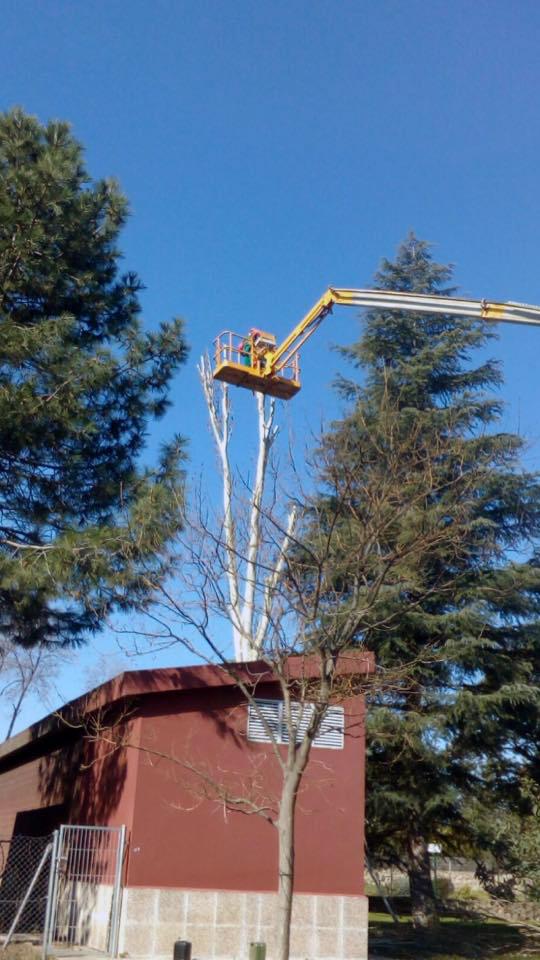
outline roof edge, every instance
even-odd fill
[[[231,686],[240,681],[246,685],[255,687],[262,682],[272,682],[277,680],[276,672],[269,663],[263,660],[244,662],[232,662],[221,664],[210,664],[126,671],[82,695],[70,701],[0,745],[0,760],[18,752],[59,730],[68,717],[90,714],[107,705],[126,699],[154,693],[179,692],[188,692],[193,690]],[[338,676],[368,675],[374,671],[375,660],[372,652],[346,652],[339,657],[336,670]],[[315,679],[320,672],[320,659],[315,655],[289,657],[286,663],[289,680]]]

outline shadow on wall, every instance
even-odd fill
[[[170,712],[197,713],[203,709],[205,717],[213,724],[216,733],[221,739],[232,738],[238,744],[245,742],[245,709],[246,699],[232,680],[223,684],[222,677],[228,678],[228,671],[218,665],[206,665],[205,673],[201,674],[201,666],[135,671],[122,675],[118,680],[121,692],[124,687],[132,688],[134,680],[141,694],[160,693],[159,698],[141,698],[141,711],[146,718],[160,717]],[[265,696],[281,696],[278,685],[274,682],[268,686],[269,669],[265,665],[263,676],[260,670],[254,671],[251,679],[248,664],[243,673],[243,681],[254,691],[265,678]],[[211,677],[221,678],[221,682],[212,684]],[[163,684],[166,675],[167,689]],[[243,725],[239,727],[242,717]]]
[[[57,746],[39,760],[39,791],[42,804],[46,807],[62,805],[64,810],[63,822],[80,825],[108,825],[119,806],[122,798],[127,774],[127,748],[120,745],[128,739],[132,723],[123,719],[125,713],[120,714],[116,711],[101,712],[98,723],[93,717],[61,728],[58,736],[61,741]],[[110,742],[113,735],[116,742]]]

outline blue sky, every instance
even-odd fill
[[[534,0],[406,0],[286,0],[261,2],[199,0],[5,0],[0,41],[2,109],[18,104],[43,119],[67,118],[85,147],[92,176],[117,176],[129,198],[133,215],[122,239],[126,265],[137,270],[145,281],[144,316],[149,326],[176,313],[185,316],[192,357],[174,385],[172,410],[150,437],[151,445],[176,428],[189,438],[192,469],[213,472],[213,459],[194,367],[197,358],[224,327],[240,331],[254,325],[285,334],[328,285],[367,286],[381,256],[391,256],[410,228],[433,243],[436,259],[454,262],[457,284],[472,296],[540,303],[539,84],[540,5]],[[506,425],[528,437],[527,467],[540,467],[538,397],[540,330],[508,327],[490,352],[505,362]],[[301,446],[305,432],[337,413],[331,383],[339,363],[331,344],[351,342],[360,330],[354,311],[340,311],[309,344],[303,355],[304,389],[283,414]],[[83,672],[64,678],[63,693],[78,692]],[[251,396],[237,397],[239,422],[250,412]]]

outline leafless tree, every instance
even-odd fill
[[[53,701],[62,699],[57,687],[60,671],[73,657],[73,653],[64,649],[39,646],[27,649],[3,640],[0,650],[0,709],[7,714],[6,741],[11,736],[25,703],[30,695],[36,698],[42,703],[44,713],[53,706]]]
[[[172,584],[156,583],[148,624],[138,634],[156,644],[179,643],[202,659],[219,663],[229,672],[265,730],[281,775],[281,791],[275,814],[265,808],[257,811],[275,824],[278,836],[279,866],[277,903],[278,959],[288,960],[294,877],[294,817],[299,790],[314,741],[331,704],[365,691],[374,683],[381,689],[404,682],[413,665],[405,663],[392,676],[379,674],[370,678],[366,669],[371,631],[391,628],[400,606],[391,603],[393,595],[410,589],[416,603],[426,602],[417,571],[435,554],[460,549],[462,525],[468,522],[475,489],[467,487],[466,466],[454,463],[454,473],[441,480],[437,464],[445,455],[445,438],[441,435],[438,448],[426,450],[413,424],[406,437],[394,425],[396,411],[383,405],[379,414],[385,421],[384,456],[365,460],[360,450],[347,462],[326,461],[323,446],[311,476],[302,486],[295,475],[294,488],[287,494],[283,473],[272,467],[271,451],[277,434],[274,403],[257,395],[258,445],[253,485],[241,480],[233,470],[230,453],[231,409],[227,386],[213,384],[207,360],[201,363],[200,374],[221,470],[222,509],[212,510],[199,494],[195,510],[187,517],[177,581]],[[265,663],[280,688],[287,736],[281,739],[259,707],[255,688],[236,661],[255,659]],[[461,498],[450,523],[444,505],[444,489],[459,481]],[[439,580],[428,589],[453,591],[456,580],[442,568]],[[229,639],[223,640],[223,622],[231,630],[235,659],[231,660]],[[229,799],[230,809],[243,809],[237,797]],[[252,812],[249,797],[244,797],[243,812]],[[353,655],[358,669],[349,669]]]
[[[208,356],[199,362],[199,372],[219,464],[222,483],[222,511],[218,526],[219,533],[213,538],[224,577],[224,587],[220,607],[231,627],[235,659],[240,662],[259,658],[271,629],[273,593],[283,571],[288,551],[293,541],[297,517],[297,506],[291,502],[281,524],[275,528],[276,539],[272,538],[271,558],[268,563],[264,524],[272,449],[278,433],[275,399],[268,400],[260,393],[255,394],[258,435],[254,480],[246,495],[246,485],[242,484],[243,495],[239,504],[236,496],[238,481],[230,457],[231,434],[231,407],[228,386],[220,384],[216,389]],[[266,563],[267,569],[263,585],[260,579],[260,570]],[[261,590],[263,602],[258,603]]]

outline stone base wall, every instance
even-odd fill
[[[119,952],[130,957],[162,957],[171,960],[175,940],[186,940],[192,942],[192,956],[198,960],[247,960],[251,941],[264,941],[267,946],[267,960],[272,960],[275,955],[275,894],[145,888],[131,887],[124,889],[120,933]],[[291,960],[367,960],[368,901],[366,897],[297,895],[294,900],[291,948]]]

